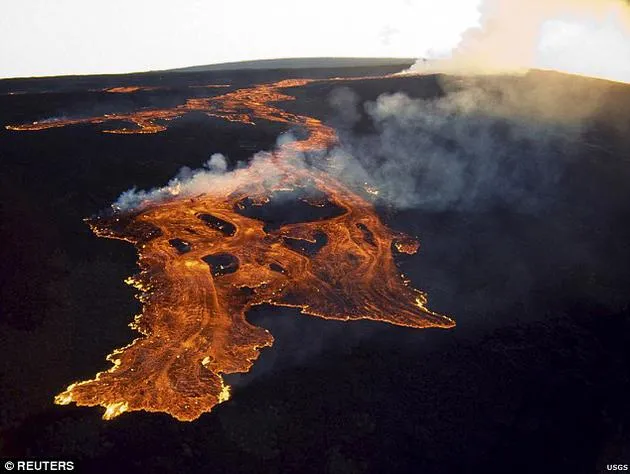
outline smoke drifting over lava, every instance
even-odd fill
[[[425,99],[413,98],[401,93],[383,94],[374,101],[362,102],[351,88],[344,86],[334,88],[328,98],[340,140],[327,150],[311,150],[306,154],[297,148],[282,154],[297,169],[308,170],[314,168],[325,171],[356,189],[365,191],[381,203],[398,209],[415,208],[431,211],[489,209],[493,207],[510,207],[523,212],[534,212],[546,204],[546,198],[564,176],[577,148],[585,145],[584,136],[602,99],[603,87],[591,88],[589,80],[544,80],[544,73],[533,73],[524,77],[461,77],[441,76],[439,80],[444,96]],[[271,151],[261,151],[252,156],[248,163],[237,163],[235,170],[228,170],[227,158],[216,153],[199,169],[184,168],[165,186],[149,190],[131,189],[123,193],[113,205],[114,209],[124,211],[137,210],[172,198],[185,199],[209,192],[238,176],[238,170],[254,165],[268,182],[277,182],[284,171],[276,162]],[[299,143],[293,134],[285,133],[278,138],[277,150]],[[372,133],[357,133],[354,126],[366,116],[373,125]]]
[[[535,0],[484,0],[480,7],[482,17],[480,27],[475,26],[465,32],[459,45],[449,56],[418,61],[408,72],[441,71],[447,72],[478,73],[518,72],[533,68],[553,70],[630,83],[630,7],[625,0]]]
[[[219,153],[214,153],[201,169],[193,170],[187,167],[181,168],[177,175],[166,186],[147,191],[133,188],[122,193],[112,206],[116,211],[129,211],[177,196],[184,198],[207,192],[215,186],[219,185],[219,181],[224,181],[229,178],[224,176],[228,166],[226,157]]]
[[[558,182],[566,176],[567,169],[581,147],[589,146],[586,136],[602,100],[602,88],[592,88],[591,80],[557,76],[557,82],[544,81],[545,75],[553,73],[534,72],[524,77],[480,77],[474,78],[441,77],[440,82],[446,94],[442,97],[427,99],[412,98],[403,93],[383,94],[375,100],[362,104],[350,88],[334,90],[330,98],[331,106],[337,110],[340,144],[331,154],[330,171],[345,181],[358,185],[366,182],[377,191],[381,203],[403,209],[415,208],[427,211],[462,210],[487,210],[498,207],[511,208],[520,212],[535,212],[546,205]],[[369,119],[373,129],[366,133],[357,133],[356,128],[361,115]]]

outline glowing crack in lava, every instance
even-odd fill
[[[426,309],[426,297],[399,274],[392,251],[415,253],[419,245],[408,237],[391,231],[381,222],[371,203],[323,171],[299,165],[296,152],[321,150],[335,143],[336,133],[314,118],[291,114],[269,104],[293,98],[278,91],[283,88],[305,84],[306,80],[252,86],[209,99],[191,99],[173,110],[143,111],[125,117],[141,127],[136,132],[155,131],[154,119],[175,117],[189,110],[201,110],[218,117],[248,123],[262,119],[303,126],[309,134],[305,140],[287,143],[245,168],[217,176],[210,190],[200,195],[168,194],[160,200],[147,201],[133,211],[115,213],[108,217],[87,220],[96,235],[133,242],[138,251],[140,272],[127,281],[139,289],[143,310],[131,325],[143,335],[107,357],[114,365],[91,380],[72,384],[55,399],[56,403],[105,407],[105,420],[131,410],[166,412],[180,420],[193,420],[229,398],[229,390],[221,375],[248,371],[263,349],[274,341],[269,331],[246,322],[246,312],[255,305],[264,304],[300,308],[302,313],[327,319],[345,320],[370,319],[408,327],[453,327],[453,320]],[[279,193],[300,192],[302,204],[329,211],[326,217],[271,226],[255,214]],[[86,121],[99,123],[103,117]]]

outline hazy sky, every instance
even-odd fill
[[[188,66],[232,61],[289,57],[419,57],[430,51],[437,53],[448,51],[458,44],[462,31],[478,22],[477,0],[390,0],[386,2],[365,0],[318,0],[307,2],[292,0],[110,0],[106,2],[87,0],[2,0],[0,5],[0,77],[127,72]]]

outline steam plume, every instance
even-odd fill
[[[540,72],[523,77],[483,77],[463,78],[443,77],[442,84],[447,93],[444,97],[428,99],[414,99],[403,93],[383,94],[374,101],[363,104],[363,114],[368,117],[373,125],[372,133],[356,133],[356,120],[342,122],[339,127],[340,145],[331,155],[331,170],[343,180],[359,186],[366,182],[377,191],[383,203],[399,208],[414,208],[429,211],[459,210],[464,211],[482,211],[497,207],[510,208],[517,212],[537,212],[548,204],[559,182],[566,177],[568,166],[589,146],[585,137],[607,88],[593,86],[591,80]],[[336,91],[330,105],[347,107],[359,99],[351,99],[352,90]],[[354,117],[354,112],[346,110],[339,117]]]
[[[448,58],[428,58],[436,61],[418,60],[409,72],[435,71],[473,73],[517,72],[532,68],[549,69],[630,83],[630,8],[627,2],[622,0],[485,0],[481,7],[481,26],[469,29],[463,36],[459,45]]]

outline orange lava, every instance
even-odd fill
[[[133,86],[124,86],[120,87],[116,87],[105,89],[102,91],[112,93],[131,93],[143,90],[156,90],[160,88],[156,87]]]
[[[217,96],[205,98],[190,98],[184,104],[168,109],[152,109],[126,113],[115,113],[92,117],[78,118],[54,118],[21,125],[7,125],[6,129],[18,131],[36,131],[73,125],[88,124],[100,124],[113,121],[133,123],[136,127],[131,128],[123,127],[104,130],[105,133],[125,134],[158,133],[167,129],[166,122],[194,111],[206,113],[208,116],[221,118],[226,120],[254,125],[256,120],[261,119],[289,124],[306,126],[318,135],[319,142],[332,141],[335,136],[334,131],[327,128],[317,129],[318,120],[289,113],[270,104],[276,102],[294,100],[294,97],[281,93],[280,89],[304,85],[312,81],[305,79],[298,80],[286,80],[271,84],[262,84],[249,88],[240,89]]]
[[[275,152],[245,168],[217,177],[210,191],[194,197],[175,196],[159,202],[147,202],[136,211],[87,220],[96,235],[132,242],[138,249],[140,273],[127,281],[140,290],[143,311],[131,324],[142,336],[107,357],[114,365],[91,380],[72,384],[54,400],[60,404],[74,403],[84,406],[104,406],[106,419],[134,410],[168,413],[180,420],[193,420],[229,398],[229,390],[221,375],[249,371],[261,348],[272,345],[273,337],[267,330],[248,323],[245,316],[251,307],[262,304],[300,308],[302,313],[327,319],[345,320],[368,319],[409,327],[453,327],[454,321],[427,309],[425,294],[409,286],[396,267],[393,252],[415,253],[419,245],[411,238],[391,231],[380,220],[371,203],[325,172],[296,164],[296,152],[322,151],[336,142],[335,132],[314,118],[288,113],[272,104],[294,98],[281,92],[283,88],[305,85],[310,80],[288,80],[241,89],[211,98],[189,99],[184,105],[168,110],[141,111],[123,116],[139,128],[110,131],[117,133],[153,133],[166,128],[155,121],[174,118],[194,109],[225,119],[245,123],[267,120],[302,127],[309,133],[306,139],[281,145]],[[276,191],[311,190],[301,200],[317,207],[331,206],[339,210],[333,217],[268,228],[263,220],[247,216],[243,209],[267,204]],[[78,123],[100,123],[113,117],[107,116],[76,121],[57,122],[44,128]],[[34,130],[28,126],[14,129]]]

